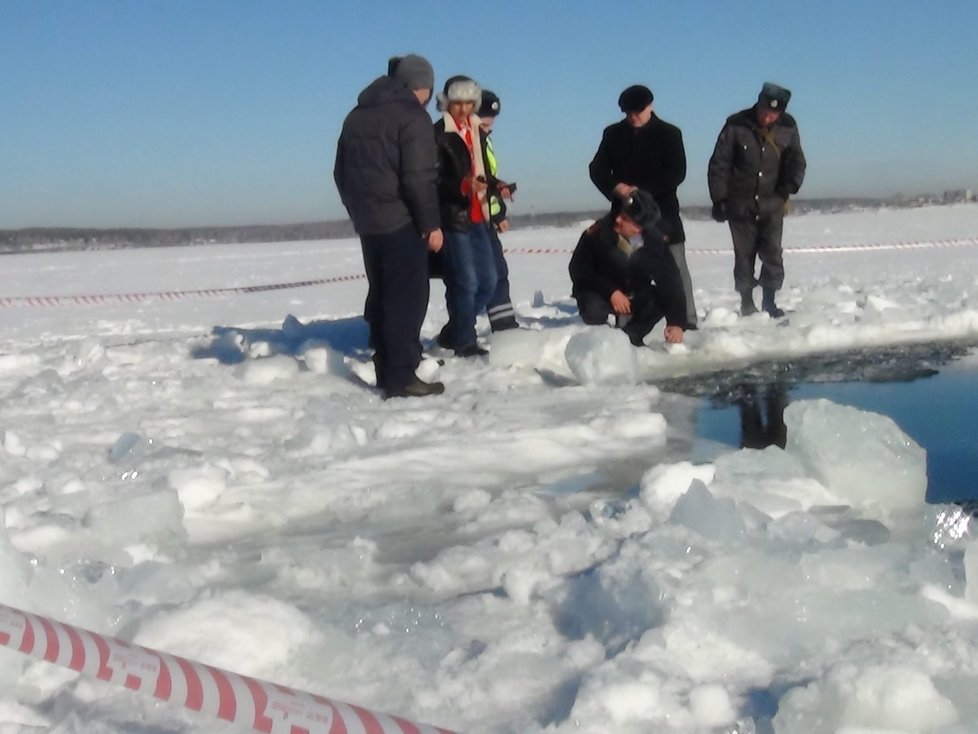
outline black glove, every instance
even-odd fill
[[[725,222],[727,219],[727,207],[725,199],[713,203],[711,213],[712,218],[717,222]]]

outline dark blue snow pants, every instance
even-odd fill
[[[391,233],[361,237],[362,252],[369,286],[364,309],[364,317],[370,327],[370,345],[374,350],[373,360],[377,374],[378,387],[390,391],[404,387],[415,379],[415,372],[421,360],[420,332],[427,310],[429,299],[428,253],[426,243],[413,226],[409,226]]]

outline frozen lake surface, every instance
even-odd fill
[[[838,375],[850,377],[845,354],[882,354],[923,344],[953,352],[954,363],[920,360],[906,376],[934,366],[940,375],[898,385],[899,391],[926,388],[963,371],[947,401],[961,402],[978,357],[958,348],[978,341],[978,205],[795,216],[786,219],[786,324],[738,316],[728,231],[714,222],[687,222],[688,254],[702,325],[680,348],[633,348],[619,331],[582,325],[569,295],[568,257],[583,227],[507,232],[514,302],[524,330],[493,336],[479,324],[491,355],[487,359],[426,361],[421,368],[447,384],[443,397],[383,402],[375,392],[360,315],[365,292],[359,243],[352,240],[15,255],[0,257],[0,603],[227,670],[470,734],[553,734],[929,732],[978,732],[978,549],[961,508],[925,502],[928,464],[954,437],[975,435],[937,392],[906,403],[948,425],[948,439],[924,450],[909,434],[915,417],[853,407],[846,395],[792,394],[785,412],[785,448],[752,449],[705,439],[702,399],[659,389],[669,379],[764,370],[764,365],[839,360]],[[0,648],[0,730],[5,734],[240,732],[192,710],[185,696],[169,704]],[[441,283],[435,282],[422,336],[428,349],[446,317]],[[798,388],[846,390],[842,381]],[[310,279],[314,287],[274,288]]]

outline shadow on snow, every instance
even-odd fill
[[[369,329],[365,320],[360,316],[331,320],[314,321],[304,324],[290,314],[284,320],[281,328],[252,328],[228,326],[215,326],[212,330],[212,340],[193,349],[190,355],[196,359],[215,359],[223,364],[233,365],[255,357],[266,357],[279,354],[298,356],[312,343],[329,348],[344,355],[359,356],[368,350]]]

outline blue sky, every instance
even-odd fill
[[[974,42],[978,5],[974,0],[883,0],[596,2],[529,0],[473,3],[285,0],[0,0],[0,229],[36,226],[159,227],[312,221],[345,217],[331,175],[339,126],[363,87],[385,70],[388,56],[412,52],[426,55],[435,66],[437,88],[452,74],[466,73],[500,95],[503,107],[494,137],[502,176],[520,183],[514,213],[601,208],[604,201],[588,180],[587,167],[604,126],[621,118],[615,102],[623,87],[640,82],[653,88],[657,114],[683,128],[690,171],[679,195],[685,205],[707,203],[704,171],[724,117],[753,103],[763,80],[777,81],[795,92],[789,110],[797,117],[810,165],[803,197],[868,196],[978,188],[978,53]]]

